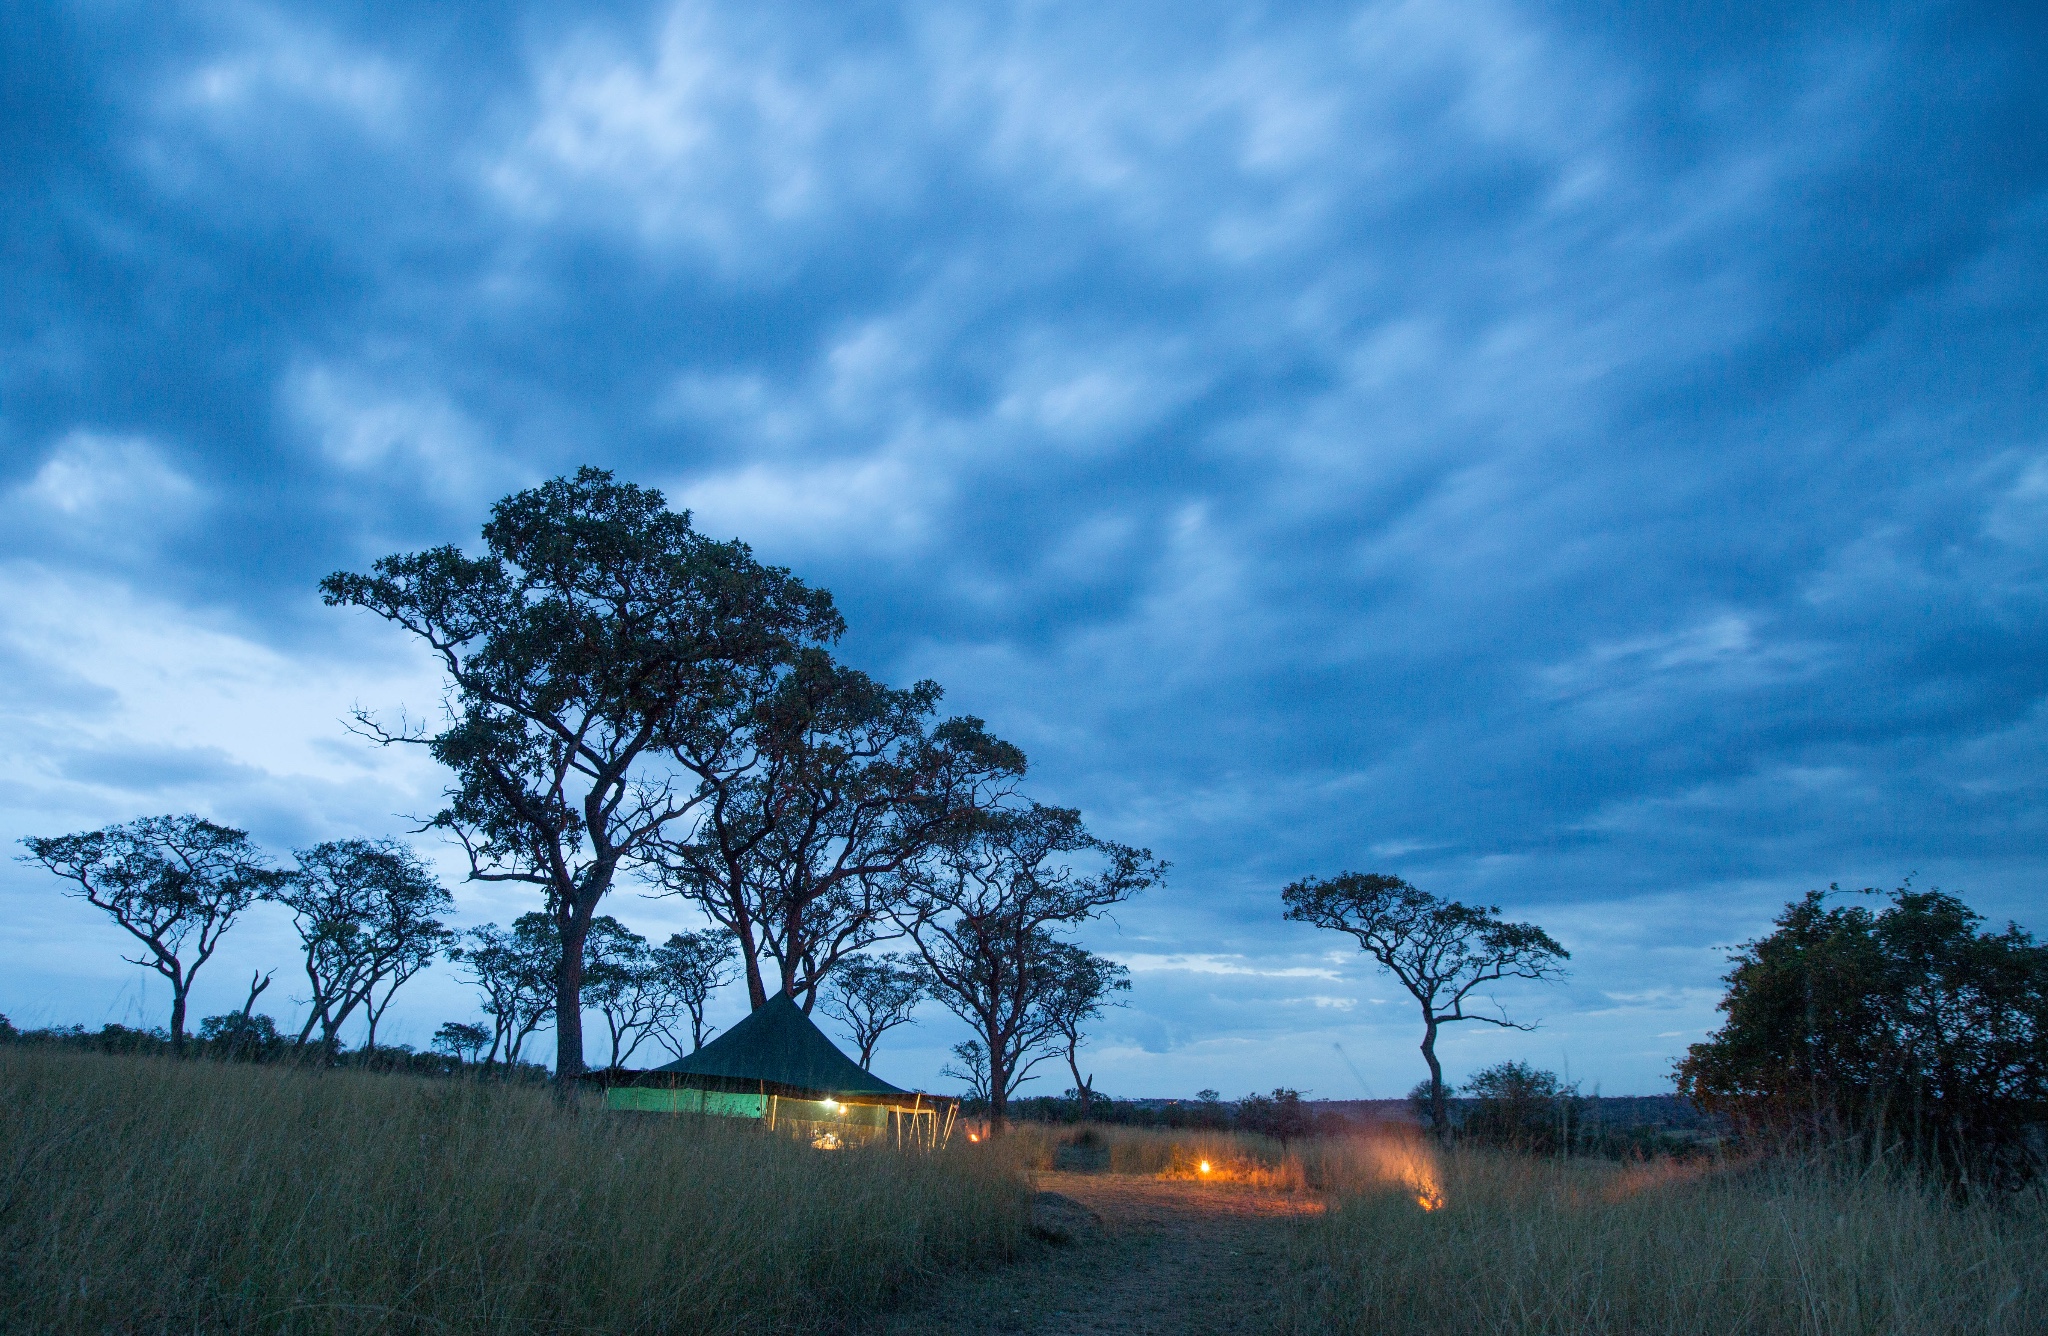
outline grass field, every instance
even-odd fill
[[[744,1123],[556,1110],[545,1090],[445,1080],[66,1053],[5,1046],[0,1060],[0,1330],[32,1332],[790,1332],[839,1330],[1126,1332],[1223,1330],[1421,1336],[1440,1333],[1997,1334],[2048,1332],[2048,1198],[2040,1192],[1961,1205],[1905,1176],[1815,1163],[1557,1161],[1466,1150],[1443,1155],[1399,1132],[1280,1145],[1262,1137],[1098,1127],[1077,1147],[1074,1129],[1021,1125],[995,1144],[933,1155],[813,1151]],[[1115,1214],[1094,1242],[1057,1248],[1027,1242],[1029,1175],[1058,1168],[1045,1178]]]
[[[8,1046],[0,1048],[0,1324],[7,1332],[775,1332],[831,1329],[944,1266],[1008,1258],[1024,1241],[1029,1205],[1015,1172],[997,1155],[814,1151],[739,1123],[556,1110],[546,1091],[448,1080],[63,1053]]]

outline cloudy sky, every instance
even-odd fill
[[[494,498],[585,462],[615,468],[834,592],[848,617],[847,658],[897,683],[932,676],[1032,757],[1031,791],[1173,861],[1171,884],[1086,935],[1134,971],[1130,1003],[1100,1027],[1097,1084],[1121,1095],[1300,1086],[1321,1097],[1400,1094],[1421,1072],[1411,1003],[1342,939],[1279,920],[1278,887],[1301,875],[1380,870],[1544,924],[1574,952],[1569,982],[1501,997],[1540,1030],[1463,1027],[1444,1043],[1452,1076],[1519,1055],[1611,1093],[1665,1090],[1671,1060],[1711,1025],[1725,953],[1806,887],[1920,881],[2047,931],[2048,811],[2048,11],[2025,5],[1410,2],[1357,5],[765,3],[719,5],[15,5],[0,38],[0,839],[188,810],[247,828],[278,856],[321,839],[397,833],[440,789],[431,766],[364,747],[339,724],[349,706],[434,708],[432,665],[369,617],[321,607],[316,580],[394,551],[473,539]],[[122,938],[43,873],[0,864],[0,1008],[19,1024],[163,1022],[168,995],[119,959]],[[196,1015],[237,1005],[253,967],[282,966],[268,1009],[288,1016],[293,938],[283,916],[258,911],[201,978]],[[473,1003],[446,968],[410,987],[386,1029],[417,1044]],[[931,1085],[958,1026],[938,1014],[884,1043],[882,1074]],[[532,908],[515,893],[459,884],[457,862],[430,840],[470,924]],[[610,908],[649,934],[692,920],[628,889]]]

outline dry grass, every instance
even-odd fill
[[[1291,1328],[1298,1332],[1631,1334],[1800,1333],[1815,1336],[1859,1334],[2034,1333],[2048,1330],[2048,1202],[2041,1194],[1962,1207],[1916,1180],[1891,1173],[1809,1163],[1658,1163],[1630,1166],[1459,1152],[1440,1162],[1443,1209],[1423,1211],[1408,1184],[1362,1158],[1346,1199],[1302,1235]]]
[[[611,1115],[553,1108],[545,1091],[461,1082],[6,1049],[0,1059],[0,1330],[50,1332],[127,1331],[778,1332],[828,1329],[941,1267],[1014,1255],[1028,1224],[1025,1197],[1010,1168],[996,1155],[813,1151],[739,1122]]]

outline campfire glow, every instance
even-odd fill
[[[1206,1175],[1211,1172],[1211,1165],[1209,1161],[1205,1159],[1199,1162],[1198,1170],[1201,1174]]]
[[[1417,1135],[1384,1134],[1373,1137],[1362,1144],[1364,1163],[1371,1173],[1381,1181],[1401,1184],[1414,1194],[1414,1200],[1425,1211],[1436,1211],[1447,1204],[1434,1153]]]

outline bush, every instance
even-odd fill
[[[1848,1136],[1941,1169],[1953,1180],[1986,1180],[2011,1185],[2040,1173],[2039,1137],[2048,1116],[2048,951],[2015,924],[1998,933],[1978,931],[1983,920],[1954,896],[1901,887],[1878,913],[1861,905],[1828,906],[1828,893],[1814,892],[1786,907],[1771,934],[1739,950],[1720,1009],[1728,1020],[1709,1040],[1692,1046],[1676,1072],[1681,1093],[1706,1109],[1724,1112],[1752,1132],[1794,1143]]]

